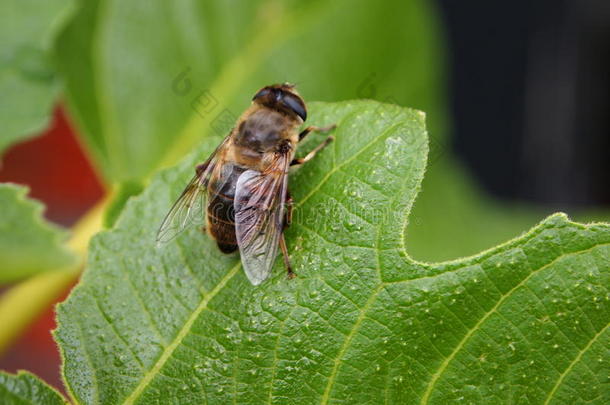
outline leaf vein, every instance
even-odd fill
[[[201,297],[202,292],[203,294],[207,293],[206,289],[203,286],[202,280],[198,277],[192,266],[189,264],[184,251],[184,246],[180,242],[180,238],[176,238],[176,243],[178,246],[178,250],[186,268],[197,282],[198,287],[198,291]]]
[[[563,253],[548,263],[533,271],[514,287],[504,294],[502,296],[498,301],[466,334],[453,351],[443,362],[437,371],[432,377],[422,398],[421,403],[426,404],[428,403],[433,389],[436,383],[447,368],[450,362],[454,359],[457,354],[464,346],[469,339],[480,326],[504,303],[507,298],[511,296],[513,292],[520,288],[536,274],[545,269],[551,266],[560,260],[566,257],[580,254],[591,251],[600,246],[609,245],[610,243],[599,243],[601,244],[596,244],[586,249],[576,251],[568,253]]]
[[[291,225],[295,225],[300,227],[314,235],[320,238],[321,240],[330,245],[337,246],[343,248],[352,248],[369,249],[373,249],[369,246],[353,245],[344,244],[340,244],[334,241],[328,239],[321,233],[313,229],[312,229],[301,223],[295,223]]]
[[[609,322],[605,327],[600,330],[597,334],[593,336],[589,342],[579,351],[577,355],[574,359],[559,377],[554,387],[553,387],[543,405],[548,405],[562,383],[565,378],[573,368],[581,359],[583,355],[593,344],[599,337],[603,335],[610,325]]]
[[[105,311],[102,308],[97,298],[94,294],[90,294],[98,309],[104,319],[108,324],[113,332],[117,337],[129,350],[132,354],[135,359],[140,366],[141,370],[144,370],[144,366],[142,362],[136,354],[132,347],[128,343],[119,333],[114,324],[109,318]]]
[[[289,319],[297,305],[292,307],[292,308],[287,317],[280,321],[279,329],[276,340],[274,344],[274,348],[273,359],[271,367],[272,372],[271,379],[269,385],[268,404],[271,404],[272,400],[273,386],[276,376],[278,357],[279,342],[282,336],[282,333],[285,326],[285,322]]]
[[[124,271],[125,279],[133,292],[136,299],[140,305],[148,319],[153,330],[159,339],[160,343],[164,346],[167,346],[167,344],[160,331],[160,330],[154,321],[152,314],[143,301],[138,290],[133,283],[129,276],[128,271]]]
[[[94,399],[93,403],[99,403],[99,382],[97,376],[96,369],[93,362],[90,354],[87,348],[86,342],[82,344],[84,354],[90,367],[93,385],[94,395],[95,401]],[[75,322],[78,326],[79,333],[81,337],[81,341],[85,342],[85,335],[83,331],[83,327],[81,322],[79,318],[75,318]]]
[[[366,314],[372,305],[381,289],[383,288],[384,284],[380,283],[360,311],[360,313],[354,325],[351,329],[334,359],[333,368],[329,377],[324,393],[322,397],[321,404],[327,404],[330,398],[330,393],[336,378],[341,359],[345,353],[361,324],[366,317]]]
[[[203,311],[207,309],[208,304],[226,284],[231,279],[238,273],[241,264],[239,261],[220,281],[212,291],[208,295],[204,297],[200,304],[183,326],[178,333],[176,337],[170,344],[166,346],[163,352],[155,364],[145,375],[138,385],[127,398],[124,403],[125,405],[129,404],[133,404],[171,356],[174,351],[190,331],[195,321]]]
[[[338,165],[332,168],[322,179],[316,186],[312,188],[310,192],[299,201],[295,206],[296,209],[301,206],[314,194],[324,185],[333,174],[343,167],[350,163],[356,159],[369,148],[377,142],[385,137],[389,133],[397,127],[402,126],[402,122],[389,127],[380,134],[375,137],[360,150]]]

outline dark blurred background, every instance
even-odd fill
[[[610,204],[610,0],[552,0],[498,2],[439,0],[439,8],[444,24],[448,49],[450,96],[453,124],[452,147],[486,191],[499,198],[537,203],[559,210]]]
[[[610,117],[610,0],[552,1],[548,0],[503,2],[438,0],[437,5],[447,53],[445,58],[451,123],[449,147],[440,139],[443,154],[456,155],[483,194],[508,203],[535,204],[545,212],[610,206]],[[46,203],[46,218],[68,227],[103,195],[103,189],[79,145],[69,118],[59,101],[52,122],[44,135],[13,147],[5,154],[0,171],[0,181],[10,181],[30,185],[31,196]],[[48,331],[54,327],[53,312],[51,308],[9,352],[0,357],[0,370],[28,369],[59,388],[59,355]],[[428,231],[434,226],[424,221],[426,198],[435,199],[443,198],[430,194],[431,180],[427,180],[411,221],[415,233]],[[446,215],[460,211],[444,199],[442,203],[450,207]],[[460,212],[463,223],[473,223],[466,213]],[[485,215],[475,206],[477,218]],[[506,228],[507,222],[498,222],[498,228]],[[454,253],[444,249],[443,254],[451,257]],[[418,246],[413,242],[409,250],[417,250]],[[421,250],[431,244],[423,241]]]

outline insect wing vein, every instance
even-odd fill
[[[287,191],[287,171],[290,160],[288,155],[280,155],[273,164],[280,170],[270,170],[263,173],[253,170],[247,170],[239,178],[237,182],[234,206],[235,208],[236,236],[244,269],[247,276],[254,285],[258,285],[269,276],[277,254],[283,226],[284,207]]]

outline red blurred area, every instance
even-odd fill
[[[97,201],[103,196],[104,189],[92,166],[78,142],[73,127],[69,122],[63,108],[59,106],[54,109],[50,127],[40,136],[15,145],[4,154],[0,167],[0,182],[12,182],[30,186],[30,197],[40,200],[46,205],[45,217],[54,222],[65,225],[71,225]]]
[[[70,124],[65,111],[61,106],[57,106],[54,110],[52,119],[48,129],[40,136],[15,145],[4,154],[0,168],[0,182],[11,182],[30,186],[30,196],[43,202],[46,206],[45,217],[53,222],[66,226],[70,226],[104,195],[104,188],[76,137],[74,127]],[[4,355],[0,356],[0,370],[12,372],[23,369],[33,372],[52,385],[63,391],[60,375],[60,359],[56,344],[53,340],[50,331],[55,328],[53,307],[49,307]],[[67,291],[57,298],[56,303],[65,298]]]
[[[54,305],[59,302],[63,301],[66,297],[70,288],[59,296],[54,304],[45,310],[41,315],[6,353],[0,357],[0,370],[6,371],[14,373],[20,370],[26,370],[32,372],[57,389],[66,394],[65,389],[61,380],[60,368],[61,364],[60,355],[57,346],[52,337],[51,332],[56,327],[55,320]]]

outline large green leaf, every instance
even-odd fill
[[[35,404],[46,405],[63,405],[67,403],[59,393],[36,377],[26,372],[21,371],[16,375],[11,375],[0,371],[0,400],[3,405],[31,405]]]
[[[52,43],[57,32],[73,9],[73,0],[47,0],[43,1],[23,0],[5,0],[0,3],[0,120],[2,127],[0,134],[0,152],[11,144],[24,137],[34,135],[47,125],[57,88],[57,80],[51,56]]]
[[[253,288],[241,270],[238,257],[220,255],[212,241],[196,229],[189,230],[163,249],[155,248],[154,235],[160,219],[191,175],[195,164],[215,147],[212,139],[179,166],[156,175],[142,195],[130,201],[114,229],[97,236],[92,243],[89,264],[80,284],[58,309],[59,327],[55,334],[63,354],[65,381],[77,402],[87,404],[324,403],[608,403],[606,382],[610,366],[609,345],[610,226],[573,224],[562,214],[554,215],[521,237],[474,257],[434,265],[415,261],[406,254],[403,241],[408,215],[423,176],[427,150],[423,113],[393,106],[363,101],[311,105],[311,124],[337,123],[336,142],[291,176],[291,190],[296,202],[296,216],[286,238],[298,278],[287,280],[279,259],[272,280]],[[309,140],[307,150],[319,139]]]
[[[86,2],[58,42],[59,63],[66,82],[68,104],[84,138],[101,170],[109,181],[142,180],[160,166],[174,163],[197,144],[203,136],[224,134],[255,91],[266,84],[285,81],[297,82],[306,99],[331,100],[368,97],[382,99],[390,98],[401,104],[409,105],[434,113],[434,122],[439,122],[438,45],[429,2],[419,0],[375,2],[365,0],[313,1],[261,1],[239,0],[204,2],[194,0],[167,2],[97,0]]]
[[[66,236],[64,231],[48,222],[42,216],[43,206],[39,202],[26,198],[27,188],[13,184],[1,183],[0,188],[0,206],[2,210],[0,217],[0,284],[27,277],[38,272],[61,269],[73,263],[76,258],[63,246],[62,241]]]

